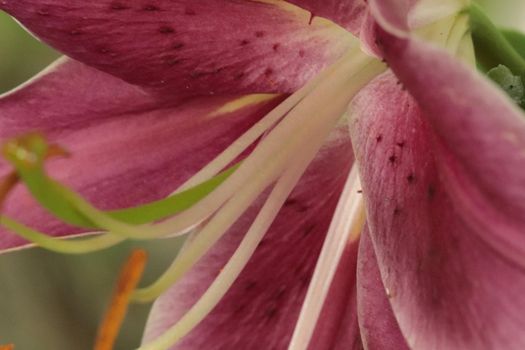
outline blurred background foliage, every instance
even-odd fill
[[[15,343],[18,350],[86,350],[91,348],[100,318],[110,297],[119,268],[134,245],[127,243],[113,249],[81,256],[65,256],[37,249],[21,251],[0,256],[0,343]],[[5,14],[0,13],[0,93],[12,88],[31,77],[60,55],[36,40]],[[525,29],[524,12],[525,0],[480,0],[497,22],[504,26]],[[144,282],[152,281],[168,265],[180,246],[180,241],[174,239],[145,245],[150,257]],[[124,350],[135,348],[139,342],[150,305],[133,305],[131,309],[116,348]]]

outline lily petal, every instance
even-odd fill
[[[367,5],[365,0],[354,0],[350,1],[340,0],[327,0],[323,1],[313,0],[286,0],[289,2],[297,5],[311,12],[311,17],[320,16],[329,19],[347,29],[358,37],[364,16],[366,13]]]
[[[285,349],[289,343],[319,252],[352,161],[352,154],[347,132],[343,127],[332,134],[332,140],[322,149],[292,193],[252,258],[230,290],[208,317],[178,344],[173,349],[199,348],[214,349],[224,348],[255,349],[261,348]],[[145,336],[145,342],[154,339],[179,319],[206,289],[235,249],[257,211],[258,205],[254,205],[239,221],[192,270],[189,274],[156,301],[149,319]]]
[[[409,349],[396,321],[386,292],[380,274],[375,253],[372,244],[367,226],[361,235],[358,258],[357,269],[357,309],[361,335],[365,349],[373,350],[392,349],[400,350]]]
[[[456,63],[449,66],[447,59],[433,49],[408,57],[399,51],[400,58],[420,68],[415,74],[406,73],[397,62],[394,68],[402,72],[401,76],[418,99],[422,110],[391,73],[379,77],[357,96],[353,107],[354,113],[352,133],[354,147],[361,172],[371,236],[383,282],[388,292],[393,311],[410,348],[435,349],[522,349],[525,345],[525,324],[521,311],[525,305],[525,269],[514,253],[523,249],[522,237],[524,212],[518,215],[522,202],[515,197],[523,194],[523,145],[503,139],[501,131],[510,127],[520,135],[523,125],[511,103],[491,85]],[[510,238],[520,248],[505,250],[495,242]],[[430,52],[442,60],[433,59],[432,69],[422,63]],[[425,86],[413,84],[424,80]],[[499,180],[489,181],[489,174]],[[493,193],[493,197],[486,197],[486,193]],[[468,153],[473,159],[465,158]]]
[[[323,68],[336,60],[352,43],[352,36],[341,28],[325,20],[317,20],[310,23],[310,13],[283,1],[227,1],[209,0],[196,2],[188,0],[162,0],[153,2],[100,0],[94,1],[73,0],[66,3],[59,0],[48,1],[36,0],[5,0],[0,3],[0,8],[14,16],[30,30],[44,40],[67,55],[87,64],[137,85],[162,89],[172,96],[188,96],[218,94],[239,94],[261,92],[292,92],[305,83]]]
[[[280,99],[270,96],[242,107],[232,108],[232,98],[208,98],[189,101],[181,105],[177,101],[148,94],[142,89],[75,61],[67,60],[58,63],[34,81],[0,99],[0,138],[5,138],[32,131],[42,132],[53,142],[58,143],[71,152],[71,158],[50,160],[48,170],[51,175],[79,191],[101,209],[110,209],[132,206],[164,197],[170,193],[185,180],[208,162],[250,126],[275,106]],[[9,197],[5,207],[7,213],[34,227],[55,235],[78,232],[52,218],[40,208],[21,185]],[[0,251],[27,243],[11,234],[0,232]],[[3,161],[0,165],[0,172],[4,174],[10,169]]]
[[[525,115],[500,88],[463,63],[456,60],[444,51],[415,39],[399,39],[383,31],[381,40],[385,56],[396,75],[418,101],[444,149],[440,151],[447,160],[442,172],[447,176],[448,190],[459,198],[472,223],[479,226],[478,234],[490,244],[525,267],[525,237],[522,232],[525,225],[525,174],[522,170],[525,166]]]

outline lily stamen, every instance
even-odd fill
[[[11,172],[2,179],[0,181],[0,208],[5,201],[8,195],[19,181],[19,177],[17,173],[15,172]]]
[[[109,307],[100,326],[94,348],[94,350],[112,350],[128,308],[131,294],[141,279],[147,259],[147,255],[145,251],[141,250],[135,250],[131,254],[123,268],[119,277],[116,288]]]

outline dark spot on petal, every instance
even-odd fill
[[[378,143],[382,141],[383,140],[383,136],[381,134],[377,136],[376,139],[376,140]]]
[[[276,304],[274,303],[271,304],[271,305],[267,307],[264,314],[267,319],[272,319],[276,317],[278,313],[278,308]]]
[[[264,37],[265,33],[262,31],[256,31],[255,33],[255,37],[260,38]]]
[[[168,55],[163,57],[163,62],[169,66],[173,66],[176,65],[182,61],[177,57],[173,55]]]
[[[175,31],[173,27],[166,25],[162,25],[164,26],[159,27],[159,32],[162,34],[171,34],[175,33]]]
[[[186,8],[185,11],[185,15],[193,16],[197,14],[196,13],[193,9],[189,8]]]
[[[393,212],[394,216],[399,216],[401,213],[401,209],[399,207],[395,207]]]
[[[280,44],[279,43],[275,43],[272,48],[274,52],[275,51],[278,51],[280,47]]]
[[[178,43],[174,43],[172,46],[172,48],[176,50],[179,49],[180,49],[185,46],[185,44],[181,42],[176,42]]]
[[[264,71],[264,75],[267,77],[271,76],[274,72],[272,68],[268,68]]]
[[[416,179],[415,174],[411,173],[407,176],[407,182],[411,184],[415,183]]]
[[[401,148],[403,148],[405,146],[405,142],[397,142],[397,146]]]
[[[431,200],[435,197],[436,193],[436,189],[434,185],[432,184],[430,184],[427,189],[427,197]]]
[[[357,192],[358,194],[362,194],[363,192],[363,190],[358,190]]]
[[[395,164],[397,160],[397,156],[393,154],[388,158],[388,160],[391,164]]]
[[[245,291],[249,291],[254,289],[257,285],[257,282],[252,280],[250,281],[248,281],[245,286]]]
[[[156,11],[160,11],[160,8],[158,6],[154,5],[145,5],[143,8],[144,11],[154,12]]]
[[[241,46],[245,46],[249,44],[251,42],[245,39],[241,41],[240,44]]]
[[[237,73],[234,77],[235,80],[239,80],[243,78],[245,75],[245,73],[243,72],[239,72],[241,73]]]
[[[112,11],[113,10],[126,10],[130,9],[130,6],[124,4],[120,2],[113,2],[110,7]]]
[[[190,75],[191,78],[196,79],[201,77],[207,74],[206,73],[206,72],[195,70],[191,72]]]
[[[305,57],[305,51],[304,50],[300,50],[299,52],[299,56],[302,58]]]
[[[284,205],[292,208],[299,212],[304,212],[308,210],[308,206],[305,205],[298,200],[294,198],[290,197],[285,201]]]
[[[308,224],[308,225],[304,227],[303,232],[303,237],[306,237],[310,235],[314,230],[316,226],[315,224]]]

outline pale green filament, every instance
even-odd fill
[[[196,237],[194,242],[181,252],[167,271],[153,284],[145,288],[137,290],[133,298],[137,301],[146,302],[153,300],[181,278],[218,240],[242,213],[242,208],[246,208],[259,192],[273,180],[278,173],[282,172],[294,157],[303,152],[305,136],[319,133],[319,123],[327,123],[323,116],[329,114],[331,110],[336,109],[339,114],[332,112],[335,117],[340,117],[350,100],[348,94],[353,91],[343,90],[349,84],[348,80],[355,78],[355,86],[360,87],[372,77],[385,69],[383,65],[361,54],[345,60],[329,77],[313,91],[308,100],[300,103],[267,137],[245,162],[244,166],[260,154],[266,146],[272,147],[279,146],[279,151],[274,153],[265,170],[254,175],[245,193],[241,191],[227,202],[225,206],[204,228]],[[318,101],[333,97],[334,92],[339,87],[344,92],[341,97],[340,104],[335,103],[332,109],[324,107],[320,111]],[[344,80],[339,77],[340,86],[334,85],[334,81],[338,75],[347,70],[351,72]],[[282,137],[283,129],[294,131],[287,137]],[[362,75],[352,76],[353,70],[358,70],[363,68]]]
[[[4,227],[12,231],[27,240],[32,242],[41,247],[52,251],[67,254],[82,254],[97,251],[111,247],[123,241],[123,239],[119,237],[107,234],[81,239],[70,240],[71,238],[66,239],[56,238],[37,231],[4,215],[0,216],[0,224]]]

